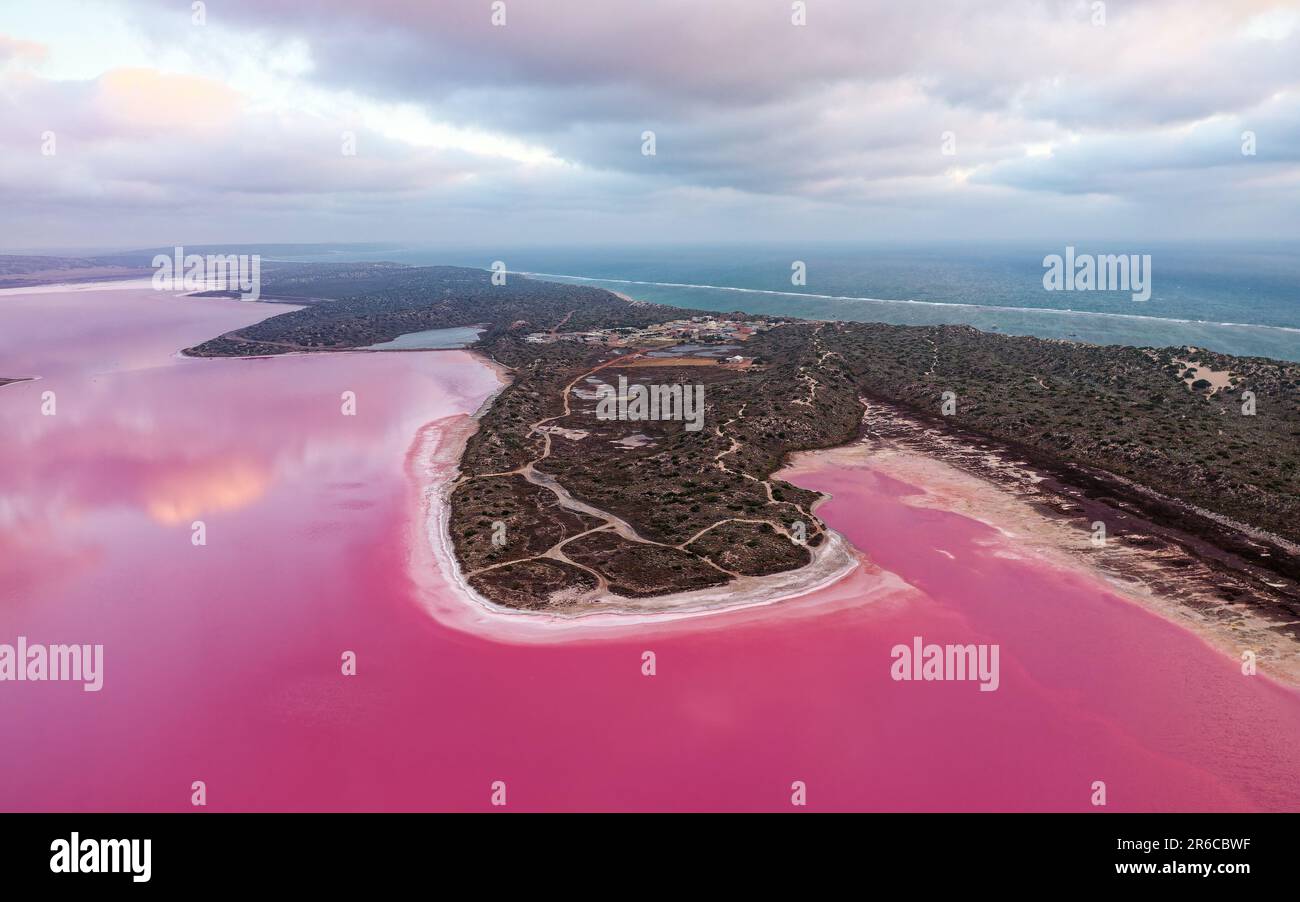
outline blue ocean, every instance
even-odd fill
[[[414,264],[451,264],[486,268],[499,259],[512,272],[608,288],[638,299],[703,309],[901,324],[968,324],[983,330],[1103,344],[1154,346],[1191,345],[1238,355],[1300,360],[1300,249],[1293,244],[1189,246],[1124,242],[1075,245],[1075,255],[1150,255],[1150,298],[1135,301],[1132,291],[1050,291],[1044,288],[1044,257],[1065,254],[1065,244],[1043,243],[1014,245],[930,244],[925,246],[876,244],[751,245],[561,248],[524,247],[348,246],[296,260],[386,260]],[[804,264],[805,284],[792,284],[794,262]]]

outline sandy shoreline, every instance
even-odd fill
[[[944,461],[885,443],[866,440],[851,445],[795,455],[787,472],[820,468],[829,463],[840,469],[870,469],[923,491],[907,500],[913,506],[953,512],[979,522],[997,531],[1015,549],[999,548],[997,554],[1037,559],[1052,567],[1089,577],[1105,590],[1191,632],[1222,655],[1240,663],[1245,650],[1256,654],[1259,670],[1292,687],[1300,687],[1300,657],[1294,653],[1294,641],[1276,630],[1276,624],[1245,610],[1238,611],[1238,619],[1229,625],[1149,588],[1136,576],[1119,575],[1093,563],[1087,556],[1094,552],[1087,535],[1066,521],[1047,517],[1027,502],[999,486]]]
[[[480,353],[470,352],[475,360],[493,369],[501,387],[486,398],[473,415],[427,424],[417,436],[407,460],[408,473],[415,482],[420,503],[413,520],[421,526],[422,536],[413,537],[413,544],[429,548],[432,571],[442,574],[470,615],[434,603],[429,609],[439,620],[477,632],[485,630],[499,635],[506,626],[514,638],[544,635],[549,638],[595,631],[603,634],[629,626],[664,623],[772,605],[811,595],[843,581],[864,566],[862,556],[839,534],[828,528],[826,541],[812,550],[813,562],[798,569],[761,577],[742,577],[724,586],[645,598],[627,598],[610,593],[596,600],[592,610],[543,612],[514,609],[494,603],[473,590],[462,573],[451,541],[449,489],[459,475],[459,462],[467,442],[478,428],[478,420],[511,380],[511,369]]]
[[[828,530],[827,541],[814,551],[814,562],[800,569],[765,577],[746,577],[722,587],[634,600],[610,595],[606,604],[591,610],[571,613],[526,611],[504,607],[482,597],[469,586],[455,558],[449,527],[448,490],[456,478],[464,445],[477,429],[477,417],[463,415],[426,424],[416,439],[407,458],[407,470],[416,488],[417,504],[412,516],[414,577],[421,589],[427,611],[445,625],[499,639],[526,641],[550,641],[617,634],[631,628],[642,634],[646,627],[771,606],[817,594],[819,604],[847,602],[862,603],[882,592],[908,589],[902,582],[866,563],[840,534]],[[447,588],[456,597],[447,599]]]
[[[597,607],[579,612],[536,612],[506,608],[482,597],[469,586],[455,558],[450,535],[448,489],[458,476],[460,457],[481,416],[510,381],[509,369],[475,352],[473,358],[494,370],[502,387],[485,399],[476,412],[427,424],[417,436],[408,455],[407,471],[415,486],[416,507],[412,516],[413,577],[420,586],[425,607],[439,622],[458,629],[504,641],[545,642],[646,633],[646,629],[691,623],[691,628],[700,628],[702,618],[751,613],[757,616],[800,614],[826,606],[857,605],[916,590],[900,578],[873,565],[837,531],[827,529],[827,541],[815,550],[811,565],[766,577],[746,577],[721,587],[642,599],[609,596]],[[1245,649],[1256,652],[1261,669],[1292,685],[1300,685],[1300,660],[1291,650],[1291,640],[1246,613],[1230,628],[1154,591],[1137,580],[1122,578],[1087,560],[1087,541],[1067,522],[1052,519],[1006,489],[943,460],[879,441],[865,440],[841,447],[796,453],[775,477],[785,479],[828,466],[847,469],[869,468],[915,487],[920,492],[908,503],[953,511],[995,529],[1015,550],[999,549],[998,554],[1022,555],[1094,580],[1099,587],[1191,631],[1220,653],[1238,660]]]

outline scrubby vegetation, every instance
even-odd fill
[[[824,536],[812,509],[817,495],[770,478],[791,451],[841,445],[859,433],[863,398],[885,401],[957,431],[998,440],[1045,461],[1099,468],[1167,496],[1300,542],[1300,365],[1257,358],[1236,358],[1196,348],[1105,347],[986,333],[964,326],[910,327],[868,323],[781,322],[736,313],[733,320],[760,327],[744,343],[745,366],[673,364],[644,357],[647,348],[602,340],[536,340],[536,336],[665,323],[700,312],[627,301],[603,290],[509,277],[503,287],[477,269],[383,265],[276,268],[264,282],[265,296],[316,298],[316,303],[191,348],[192,354],[237,356],[362,347],[415,331],[472,324],[486,327],[477,348],[513,370],[513,382],[497,398],[463,453],[461,481],[452,494],[451,530],[461,565],[481,592],[503,604],[534,608],[566,604],[601,588],[633,597],[716,585],[738,577],[801,567]],[[594,385],[621,377],[630,385],[705,385],[704,427],[695,432],[678,420],[610,420],[597,417]],[[506,524],[507,544],[491,544],[492,524]]]

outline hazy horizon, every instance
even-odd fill
[[[946,248],[969,251],[987,249],[1059,252],[1066,244],[1082,248],[1103,248],[1125,239],[1109,236],[1012,238],[920,239],[824,239],[768,238],[744,241],[740,240],[624,241],[577,240],[559,243],[544,241],[475,242],[374,240],[297,241],[292,239],[258,240],[236,235],[226,239],[188,240],[183,237],[167,242],[51,245],[0,245],[0,254],[40,256],[109,256],[159,251],[179,246],[192,251],[218,249],[231,252],[261,250],[269,262],[275,260],[275,252],[291,248],[354,249],[375,252],[445,252],[450,256],[477,251],[497,251],[505,247],[528,252],[568,252],[585,249],[597,252],[749,249],[789,251],[794,249],[875,250],[940,250]],[[1146,239],[1133,246],[1145,249],[1226,250],[1300,257],[1300,248],[1290,239],[1227,239],[1190,238],[1184,239]],[[481,268],[488,268],[491,260],[485,258]],[[301,256],[289,253],[286,258]]]

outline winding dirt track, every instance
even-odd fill
[[[609,590],[608,580],[596,570],[569,558],[563,551],[565,544],[596,532],[613,531],[628,541],[685,551],[688,546],[713,529],[727,523],[766,523],[779,531],[793,542],[798,540],[783,525],[762,519],[726,518],[707,526],[682,543],[673,546],[642,537],[631,524],[618,516],[577,499],[553,477],[536,469],[536,465],[550,456],[552,448],[552,434],[542,427],[571,415],[570,393],[577,384],[605,368],[624,364],[644,355],[647,351],[639,350],[604,362],[572,379],[562,390],[563,413],[542,419],[530,425],[529,432],[540,434],[543,439],[543,452],[537,457],[514,470],[460,477],[452,486],[453,491],[463,483],[483,479],[522,476],[529,482],[552,492],[562,507],[603,520],[601,525],[561,540],[539,554],[495,564],[465,573],[467,578],[506,566],[542,559],[551,559],[577,568],[591,575],[596,581],[597,587],[583,597],[607,594]],[[815,519],[799,505],[773,499],[771,483],[740,471],[730,470],[720,459],[742,447],[740,442],[732,436],[731,447],[713,458],[720,469],[762,483],[765,487],[769,504],[794,506],[816,530],[821,531]],[[741,578],[741,574],[723,567],[706,556],[691,551],[702,561],[731,578]],[[726,437],[722,430],[734,420],[714,429],[719,437]],[[738,415],[743,417],[743,405]]]

